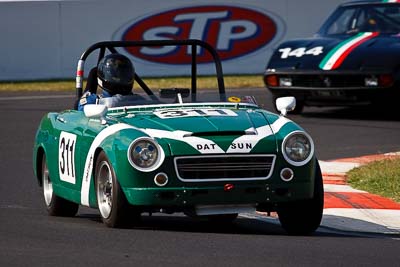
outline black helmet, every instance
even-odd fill
[[[97,74],[98,76],[98,83],[101,88],[106,91],[112,95],[119,94],[123,94],[123,95],[131,93],[133,85],[135,73],[134,68],[130,60],[126,56],[119,54],[109,54],[101,59],[98,64]]]

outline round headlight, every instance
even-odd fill
[[[141,171],[148,172],[152,171],[158,168],[161,164],[164,159],[164,154],[162,149],[153,139],[144,137],[145,138],[139,138],[133,141],[130,146],[128,150],[128,157],[129,161],[133,167]]]
[[[305,164],[312,158],[314,151],[314,145],[312,140],[310,136],[304,132],[300,131],[295,131],[288,135],[284,140],[282,146],[283,155],[286,160],[291,164],[295,166],[301,166]]]

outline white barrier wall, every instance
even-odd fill
[[[341,1],[337,0],[324,1],[314,0],[242,0],[220,1],[210,0],[196,1],[178,0],[160,1],[148,0],[144,1],[128,0],[107,1],[99,0],[86,1],[0,1],[0,81],[69,78],[75,78],[77,61],[84,50],[92,44],[99,41],[113,40],[183,38],[194,38],[204,40],[216,47],[223,61],[224,74],[262,74],[274,47],[284,40],[311,36],[320,26],[325,19]],[[139,74],[145,76],[184,75],[189,73],[190,68],[185,64],[191,51],[163,46],[157,49],[119,50],[131,57]],[[200,75],[213,73],[207,58],[199,52],[200,60],[204,62],[199,69]],[[86,74],[89,65],[95,63],[94,56],[86,64]]]

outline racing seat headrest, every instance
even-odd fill
[[[86,83],[85,92],[89,91],[90,93],[95,94],[97,93],[97,88],[98,84],[97,79],[97,67],[95,67],[91,69],[88,75],[87,81]]]

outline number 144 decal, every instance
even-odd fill
[[[75,184],[76,180],[75,157],[76,135],[65,132],[61,132],[59,142],[59,170],[60,180],[74,184]]]
[[[285,48],[283,48],[279,49],[279,52],[281,52],[281,58],[296,57],[301,57],[305,55],[310,55],[317,56],[323,53],[323,47],[321,46],[317,46],[307,50],[307,48],[305,47],[300,47],[295,49],[289,48],[291,47]]]

